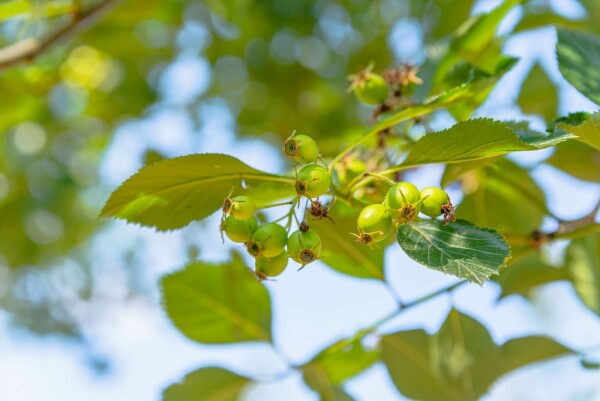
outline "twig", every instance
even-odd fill
[[[0,48],[0,71],[24,63],[31,61],[46,51],[55,44],[61,41],[66,40],[96,23],[99,18],[107,12],[121,0],[103,0],[87,10],[74,13],[71,22],[65,26],[51,34],[45,38],[28,38],[5,47]]]

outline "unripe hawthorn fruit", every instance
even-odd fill
[[[253,234],[251,240],[246,244],[249,254],[255,257],[262,256],[268,258],[272,258],[281,254],[284,250],[287,240],[287,232],[283,227],[275,223],[268,223],[258,227]]]
[[[449,198],[446,192],[440,188],[434,187],[429,187],[421,190],[420,193],[422,199],[423,199],[422,203],[421,212],[430,217],[435,217],[439,216],[444,213],[443,206],[449,203]]]
[[[382,104],[387,98],[389,94],[389,88],[384,78],[377,74],[368,71],[364,71],[359,73],[354,80],[353,89],[356,97],[362,102],[368,105],[375,105]]]
[[[287,266],[289,258],[286,252],[283,252],[278,255],[271,258],[267,258],[263,256],[260,256],[255,259],[255,270],[259,277],[274,277],[280,274],[284,271]]]
[[[295,185],[296,192],[301,195],[311,198],[315,198],[327,192],[331,186],[331,176],[325,167],[315,164],[308,164],[298,171],[298,176]]]
[[[319,150],[317,144],[311,137],[304,135],[296,135],[286,140],[284,144],[284,152],[286,156],[292,158],[297,162],[303,164],[312,163],[316,161],[319,155]]]
[[[223,221],[222,229],[230,240],[234,242],[241,243],[245,243],[250,241],[254,232],[258,225],[257,219],[253,216],[247,219],[238,219],[232,215],[230,215]]]
[[[379,242],[386,238],[390,232],[392,227],[392,217],[383,204],[375,204],[363,208],[359,215],[357,222],[358,232],[358,242],[369,244],[373,242]]]
[[[321,240],[318,234],[313,230],[309,229],[305,231],[298,230],[291,234],[287,243],[287,247],[288,255],[295,261],[303,265],[310,263],[316,260],[320,257],[322,246]]]
[[[238,196],[233,198],[228,198],[224,201],[222,209],[225,214],[230,214],[241,220],[250,218],[254,215],[257,209],[255,204],[253,200],[246,196]]]
[[[395,184],[389,189],[384,202],[385,206],[392,211],[397,220],[403,223],[412,221],[418,214],[421,207],[421,197],[418,188],[410,182],[400,182]]]
[[[339,186],[344,187],[348,186],[354,179],[366,172],[367,168],[366,164],[362,160],[352,157],[347,158],[343,158],[341,162],[336,164],[334,170],[335,174],[335,180]]]

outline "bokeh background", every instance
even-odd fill
[[[278,149],[293,129],[315,137],[326,154],[334,153],[346,137],[364,129],[372,112],[346,93],[346,76],[373,62],[378,70],[407,61],[423,66],[421,76],[427,81],[429,60],[440,56],[440,42],[471,14],[492,9],[499,1],[451,0],[293,0],[218,1],[134,0],[117,3],[93,27],[52,47],[35,61],[0,69],[0,350],[1,401],[160,400],[163,389],[197,367],[218,365],[258,378],[274,376],[286,365],[267,345],[203,346],[185,339],[169,322],[161,306],[157,280],[197,257],[211,261],[226,261],[232,246],[220,244],[217,215],[176,232],[162,233],[117,221],[96,220],[97,213],[112,190],[139,168],[166,157],[203,152],[229,153],[262,170],[280,172],[288,168]],[[455,279],[419,266],[394,246],[386,252],[386,274],[395,294],[378,282],[344,276],[317,262],[300,272],[289,268],[276,282],[266,282],[273,301],[275,343],[282,354],[295,363],[304,362],[329,343],[352,334],[394,310],[397,296],[407,301],[452,283]],[[553,23],[599,31],[600,5],[594,0],[532,0],[512,11],[499,28],[505,53],[520,59],[475,115],[503,119],[527,119],[536,129],[545,129],[545,110],[556,108],[558,115],[599,109],[564,81],[555,64]],[[600,345],[600,320],[578,300],[569,284],[558,281],[499,301],[500,287],[494,283],[465,286],[411,310],[385,326],[390,330],[421,327],[435,333],[452,305],[484,323],[498,342],[526,334],[546,334],[577,350]],[[575,355],[511,373],[495,385],[485,400],[600,400],[600,370],[583,370]],[[516,163],[529,169],[545,193],[552,213],[563,219],[576,219],[593,209],[600,197],[600,186],[568,175],[542,162],[553,153],[553,149],[511,157]],[[0,7],[0,42],[3,46],[45,35],[69,23],[69,17],[54,10],[69,6],[70,2],[1,2]],[[348,382],[347,391],[360,400],[396,401],[404,399],[394,388],[383,366],[376,365]],[[278,382],[256,385],[248,392],[246,401],[308,401],[318,399],[297,373]],[[443,170],[435,165],[406,176],[420,186],[438,185]],[[453,124],[451,115],[438,112],[429,124],[439,130]],[[546,251],[559,264],[566,245],[555,241]],[[536,83],[527,101],[519,96],[523,81]],[[529,115],[520,107],[520,103],[545,104]],[[24,12],[11,12],[10,3],[29,3]],[[450,188],[453,199],[461,200],[457,188]],[[84,10],[95,2],[82,2]]]

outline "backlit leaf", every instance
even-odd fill
[[[240,394],[246,385],[250,382],[247,378],[240,376],[222,368],[213,367],[199,369],[187,375],[182,382],[173,384],[163,392],[163,401],[190,401],[194,400],[211,401],[239,401]]]
[[[248,186],[269,183],[278,195],[282,186],[293,188],[293,178],[280,177],[262,172],[248,166],[234,157],[221,154],[195,154],[158,162],[142,169],[122,184],[111,196],[101,212],[101,216],[112,216],[132,222],[154,227],[160,230],[167,230],[180,228],[195,220],[204,218],[219,209],[234,184],[238,187],[233,196],[243,192],[242,182]]]
[[[188,265],[185,269],[166,276],[162,279],[162,286],[165,308],[174,325],[189,338],[204,343],[216,344],[249,341],[271,341],[271,314],[269,294],[263,285],[248,271],[239,255],[234,253],[232,261],[226,264],[214,265],[198,262]]]
[[[566,266],[569,271],[572,283],[578,296],[589,309],[600,315],[600,233],[594,233],[584,237],[573,240],[567,249],[566,260]]]

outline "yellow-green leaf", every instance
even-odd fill
[[[204,343],[216,344],[249,341],[271,341],[271,314],[269,294],[263,285],[248,271],[239,255],[234,253],[233,258],[229,263],[215,265],[198,262],[188,265],[185,269],[164,277],[161,282],[165,308],[174,325],[189,338]]]
[[[163,391],[163,401],[238,401],[240,394],[250,381],[246,378],[233,373],[225,369],[216,367],[209,367],[199,369],[186,375],[183,381],[172,385]]]

